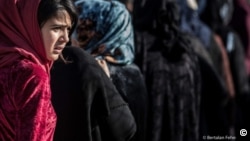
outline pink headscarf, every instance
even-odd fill
[[[41,0],[0,0],[0,68],[5,66],[10,65],[19,58],[26,58],[39,65],[43,68],[49,73],[50,65],[51,67],[52,62],[46,59],[46,54],[42,38],[40,29],[37,18],[37,13],[39,4]]]

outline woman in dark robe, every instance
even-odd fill
[[[188,37],[179,30],[178,25],[180,19],[176,3],[165,0],[158,1],[156,2],[152,0],[148,0],[144,1],[134,1],[138,2],[134,7],[134,21],[136,33],[136,45],[138,58],[137,62],[141,67],[145,76],[149,97],[149,114],[148,137],[148,141],[198,141],[199,139],[200,95],[200,70],[197,57],[190,45]]]
[[[52,103],[55,109],[58,121],[57,121],[55,133],[54,137],[54,141],[81,141],[79,140],[88,141],[129,141],[134,135],[136,130],[136,126],[133,115],[128,107],[128,104],[123,100],[110,80],[106,75],[106,74],[93,57],[80,48],[76,47],[66,47],[63,51],[63,55],[67,60],[60,59],[54,63],[51,72]]]
[[[138,66],[133,63],[134,57],[134,36],[133,29],[129,12],[123,4],[117,1],[111,1],[95,0],[91,1],[85,0],[79,0],[75,2],[75,3],[80,12],[79,19],[79,24],[76,30],[75,38],[78,42],[78,46],[85,50],[98,60],[100,61],[106,62],[107,66],[108,75],[110,75],[110,78],[116,87],[118,91],[124,99],[129,105],[135,119],[137,127],[137,131],[133,139],[133,140],[138,141],[144,141],[146,135],[147,111],[147,96],[145,84],[142,75]]]

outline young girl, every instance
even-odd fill
[[[0,141],[47,141],[52,140],[56,123],[56,115],[51,104],[51,94],[49,80],[49,72],[52,62],[58,58],[65,45],[69,40],[69,36],[76,22],[77,17],[74,6],[71,0],[4,0],[0,0]]]

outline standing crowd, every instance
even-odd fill
[[[250,104],[250,0],[245,0],[0,0],[0,141],[184,141],[225,140],[250,141],[250,136],[241,130],[250,131],[248,108]]]

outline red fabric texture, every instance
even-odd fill
[[[0,0],[0,141],[52,141],[56,122],[56,115],[51,104],[51,94],[49,80],[49,70],[52,63],[46,59],[46,55],[40,30],[37,19],[37,11],[40,0]]]
[[[56,124],[56,116],[53,108],[51,102],[51,95],[48,74],[38,65],[26,59],[22,59],[24,60],[19,60],[10,67],[4,69],[0,69],[0,134],[0,141],[52,141],[55,128]]]

